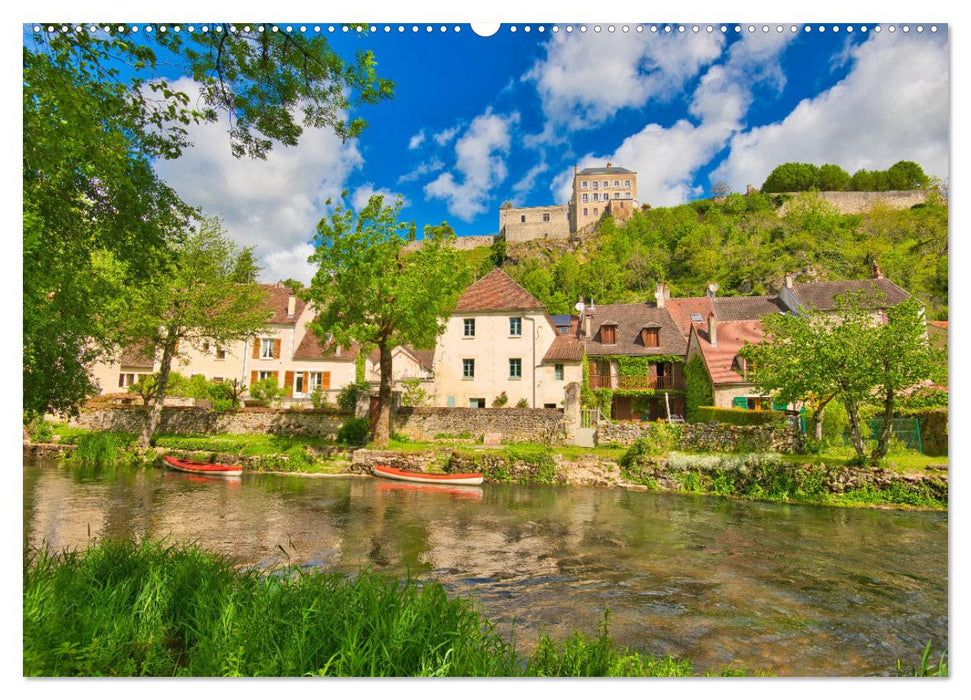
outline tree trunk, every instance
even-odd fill
[[[877,444],[872,453],[870,460],[872,464],[876,464],[885,457],[889,448],[889,440],[891,436],[892,423],[894,410],[894,400],[895,398],[893,389],[889,389],[885,399],[884,422]]]
[[[373,429],[371,441],[375,447],[384,447],[388,445],[390,435],[392,381],[392,348],[386,343],[377,343],[380,355],[380,385],[378,397],[378,414]]]
[[[813,429],[816,440],[823,440],[823,416],[824,410],[827,405],[835,396],[831,394],[820,400],[820,402],[814,408],[812,419]]]
[[[854,401],[846,401],[845,406],[847,413],[849,425],[852,446],[853,446],[861,463],[866,462],[866,450],[865,443],[860,428],[859,408]]]
[[[142,448],[148,447],[155,431],[161,420],[168,379],[176,345],[178,338],[176,334],[169,330],[163,349],[156,389],[153,397],[145,426],[138,440],[138,446]]]

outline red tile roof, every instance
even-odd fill
[[[123,349],[120,365],[124,367],[143,368],[154,368],[154,348],[148,348],[143,345],[137,345],[132,347]]]
[[[584,350],[583,342],[578,338],[575,332],[569,333],[558,334],[553,341],[543,358],[544,362],[574,361],[578,362],[582,361]]]
[[[503,270],[497,268],[492,271],[468,287],[460,298],[456,307],[455,312],[502,310],[545,310],[543,304],[516,282]]]
[[[667,308],[657,308],[654,303],[637,303],[631,304],[597,305],[592,311],[587,307],[582,325],[586,324],[586,316],[590,315],[590,336],[583,339],[587,356],[621,355],[638,356],[661,355],[685,355],[687,347],[686,339],[681,333],[671,314]],[[641,331],[645,328],[659,328],[659,347],[645,347],[641,339]],[[606,322],[616,323],[615,344],[603,344],[601,336],[601,327]]]
[[[746,320],[746,321],[716,322],[717,346],[711,345],[706,324],[704,331],[695,327],[699,347],[713,384],[746,383],[746,379],[736,371],[736,358],[740,349],[747,343],[756,344],[763,339],[763,329],[760,321]]]
[[[287,316],[289,299],[292,294],[290,289],[281,285],[273,284],[260,284],[267,296],[264,306],[272,315],[267,322],[273,324],[294,324],[305,308],[306,302],[298,297],[295,301],[295,312],[293,316]]]
[[[433,371],[435,349],[425,350],[417,350],[411,345],[400,346],[416,360],[422,368]],[[375,366],[379,365],[380,359],[380,351],[375,347],[368,356],[368,360]]]
[[[323,346],[314,332],[308,329],[293,356],[293,360],[322,360],[355,361],[358,353],[359,345],[339,346],[331,342]]]
[[[708,296],[703,297],[681,298],[671,298],[665,301],[665,306],[669,311],[672,318],[685,338],[689,337],[692,324],[703,326],[709,314],[713,312],[712,300]],[[700,314],[702,320],[696,322],[691,319],[691,313]]]
[[[928,321],[928,324],[940,328],[947,330],[948,328],[948,321]]]

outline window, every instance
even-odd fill
[[[583,208],[583,216],[588,216],[588,210],[587,208]]]
[[[217,346],[215,352],[217,360],[225,360],[226,356],[226,352],[224,348]]]
[[[455,397],[456,396],[452,395],[451,396],[447,396],[447,407],[451,408],[456,406],[455,405]]]
[[[257,379],[260,381],[267,379],[271,379],[275,377],[276,373],[277,372],[265,370],[258,371]]]
[[[556,381],[564,381],[564,364],[554,364],[554,377]]]
[[[509,379],[519,379],[522,375],[522,362],[520,358],[509,358]]]
[[[204,341],[202,345],[202,351],[205,355],[206,354],[208,353],[210,349],[210,345],[209,341]]]
[[[464,337],[475,337],[475,319],[464,319],[463,323],[464,325]]]
[[[261,338],[260,355],[260,359],[274,359],[274,349],[275,343],[273,338]]]
[[[587,193],[583,193],[585,194],[582,194],[582,201],[583,203],[587,203],[589,200],[589,196]]]
[[[509,319],[509,336],[522,336],[522,319],[519,317],[513,317]]]
[[[306,393],[312,393],[318,389],[325,391],[330,389],[330,372],[308,372]]]
[[[486,408],[486,403],[485,398],[469,398],[469,408]]]
[[[597,190],[599,185],[599,183],[595,181],[592,184],[592,189]]]
[[[220,383],[224,381],[224,378],[220,377],[213,377],[212,380],[213,383]]]
[[[601,326],[601,342],[605,344],[616,344],[616,325],[606,325]]]
[[[603,188],[606,189],[609,187],[609,181],[605,181],[607,180],[603,181]]]
[[[595,207],[593,210],[594,217],[595,216],[597,216],[599,212],[598,213],[598,208]]]
[[[581,185],[582,189],[588,189],[588,182],[586,181],[582,181]]]
[[[630,192],[626,192],[628,193],[625,193],[625,199],[632,199],[632,195]]]
[[[620,181],[618,180],[614,180],[613,185],[616,189],[617,188],[620,186]]]
[[[550,220],[550,214],[548,213],[543,213],[543,222],[549,222]]]
[[[120,373],[119,376],[119,380],[118,387],[123,388],[129,386],[137,382],[135,373]]]
[[[475,359],[462,359],[463,367],[463,379],[470,379],[474,378],[475,368]]]
[[[544,404],[544,409],[555,409],[557,408],[556,404],[548,403]]]
[[[305,389],[304,384],[304,373],[299,372],[295,374],[294,389],[294,393],[304,393]]]
[[[521,215],[521,223],[525,223],[526,221],[526,217],[525,215]]]
[[[614,199],[620,199],[621,194],[619,193],[621,192],[614,192]]]
[[[645,347],[659,347],[659,328],[644,328],[641,333],[642,337],[642,341]]]
[[[700,323],[703,322],[703,318],[701,314],[699,313],[694,312],[690,314],[691,320],[696,323]]]
[[[631,186],[631,179],[630,181],[629,179],[625,181],[625,187],[630,188]]]

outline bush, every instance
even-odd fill
[[[32,442],[39,443],[48,443],[52,442],[54,434],[52,427],[44,420],[43,416],[39,416],[25,426]]]
[[[329,405],[329,399],[328,394],[319,387],[317,387],[310,395],[311,404],[314,409],[320,409]]]
[[[84,464],[100,466],[118,461],[122,451],[134,442],[135,436],[122,433],[102,432],[98,433],[90,433],[80,436],[77,440],[77,447],[71,456]]]
[[[284,395],[284,390],[278,386],[276,378],[270,377],[258,381],[250,386],[250,396],[264,406],[269,406],[279,398]]]
[[[508,403],[508,397],[505,391],[503,391],[496,397],[494,399],[491,406],[497,408],[506,406]]]
[[[713,400],[713,387],[706,368],[700,356],[696,355],[685,364],[683,369],[686,385],[686,394],[685,398],[686,410],[686,422],[697,422],[697,411],[700,406],[709,406]]]
[[[683,433],[682,426],[678,424],[655,423],[644,428],[649,432],[640,438],[636,439],[625,453],[617,460],[623,469],[629,469],[643,462],[644,458],[666,453],[679,445]]]
[[[702,423],[715,422],[725,423],[733,425],[745,426],[762,425],[780,423],[786,419],[785,411],[761,411],[733,408],[721,408],[709,406],[699,406],[696,410],[697,421]]]
[[[339,443],[349,445],[362,445],[366,441],[369,424],[368,419],[364,418],[353,418],[345,422],[338,431],[337,439]]]
[[[921,435],[922,452],[927,455],[938,456],[948,455],[948,409],[931,407],[901,411],[897,413],[897,417],[917,417]]]
[[[404,380],[401,382],[403,390],[401,404],[408,407],[418,407],[427,405],[431,398],[426,390],[421,385],[423,380],[416,378]]]
[[[345,386],[339,393],[337,399],[338,406],[342,409],[352,411],[356,409],[357,402],[360,395],[370,395],[370,384],[365,381],[360,381]]]
[[[521,398],[516,404],[516,408],[529,408],[529,403],[527,399],[525,398]]]

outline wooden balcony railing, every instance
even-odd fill
[[[684,377],[662,376],[658,377],[652,376],[634,376],[606,375],[590,374],[589,379],[589,384],[592,389],[599,389],[603,388],[612,389],[645,390],[666,390],[685,391]]]

